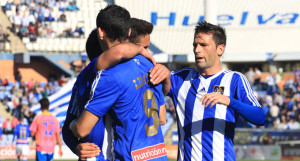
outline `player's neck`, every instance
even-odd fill
[[[222,70],[222,67],[221,66],[217,66],[217,67],[203,69],[199,69],[201,75],[205,76],[208,75],[212,75],[216,74]]]

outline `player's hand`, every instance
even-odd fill
[[[79,160],[85,160],[86,158],[90,158],[95,157],[99,155],[101,151],[99,147],[93,143],[81,143],[83,144],[79,144],[76,148],[76,152],[77,156],[81,159]]]
[[[152,55],[148,50],[144,49],[139,53],[142,55],[152,62],[155,66],[156,64],[156,62]]]
[[[170,76],[170,72],[168,68],[163,65],[159,64],[157,64],[149,71],[150,73],[150,82],[155,85],[158,84],[164,80],[168,77]]]
[[[222,104],[226,106],[228,106],[230,103],[230,98],[227,96],[225,96],[221,94],[214,92],[213,93],[209,93],[204,95],[200,100],[200,103],[201,101],[204,106],[205,104],[205,108],[206,106],[207,108],[210,103],[210,108],[214,106],[214,105],[218,103],[218,104]]]
[[[59,156],[61,157],[63,154],[62,148],[59,148]]]

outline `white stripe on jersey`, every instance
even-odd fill
[[[195,99],[193,113],[197,114],[195,115],[193,115],[192,122],[192,126],[191,128],[192,132],[191,136],[192,140],[192,146],[191,157],[192,155],[191,161],[195,161],[202,160],[202,127],[204,111],[204,106],[200,100],[206,93],[208,89],[208,87],[204,86],[203,87],[203,82],[201,83],[200,81],[199,86],[197,89],[201,89],[205,88],[205,90],[206,92],[198,92]],[[198,132],[195,132],[193,131],[197,131]]]
[[[112,123],[113,121],[109,115],[105,115],[103,119],[105,119],[105,128],[104,137],[103,141],[102,150],[104,157],[104,159],[112,160],[116,159],[115,158],[113,150],[113,134]]]
[[[94,80],[92,86],[92,90],[90,92],[90,99],[89,99],[84,107],[86,108],[87,107],[89,103],[92,99],[94,95],[94,92],[100,79],[102,71],[98,71],[97,74],[97,75]]]
[[[249,84],[245,76],[242,74],[238,72],[235,73],[239,74],[243,83],[243,85],[247,94],[248,99],[251,101],[253,106],[257,106],[260,107],[260,105],[255,97]]]
[[[185,133],[183,129],[184,124],[185,112],[185,103],[188,92],[191,86],[191,85],[190,81],[192,76],[192,72],[189,72],[189,73],[181,87],[178,94],[178,103],[176,108],[179,122],[178,123],[179,128],[180,132],[180,139],[179,137],[180,142],[178,143],[179,145],[179,147],[184,147],[184,139]],[[184,158],[183,154],[184,156],[183,148],[180,148],[179,151],[178,161],[182,161]]]
[[[226,118],[227,106],[226,106],[222,104],[216,104],[215,117],[214,124],[213,141],[212,145],[213,149],[213,160],[224,160],[224,152],[225,146],[224,142],[225,142],[224,138],[225,132]],[[228,96],[230,96],[230,87],[233,74],[233,72],[229,72],[231,73],[226,73],[223,77],[219,86],[224,86],[225,91],[224,91],[223,95]]]

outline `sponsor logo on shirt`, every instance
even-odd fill
[[[225,88],[226,87],[222,86],[215,85],[213,89],[213,92],[215,92],[223,95],[224,94],[224,90]]]
[[[205,88],[204,87],[198,92],[202,93],[206,92]]]
[[[132,157],[134,161],[141,161],[148,160],[161,157],[164,156],[168,155],[167,154],[165,146],[165,144],[163,143],[159,144],[158,144],[151,146],[136,150],[131,152]]]

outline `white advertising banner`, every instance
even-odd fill
[[[216,23],[226,28],[227,34],[227,43],[225,53],[228,59],[238,56],[235,61],[245,61],[249,58],[253,58],[253,53],[258,54],[262,54],[262,56],[258,57],[259,61],[265,61],[265,53],[276,53],[276,55],[287,53],[295,53],[299,55],[296,59],[300,59],[300,47],[298,39],[300,36],[300,2],[297,0],[247,0],[216,0]],[[115,0],[115,3],[128,9],[132,16],[146,20],[154,24],[154,29],[151,38],[151,43],[150,50],[154,53],[183,54],[187,55],[193,53],[193,34],[195,25],[200,21],[204,21],[205,0],[150,0],[132,0],[128,1],[120,0]]]
[[[257,160],[281,160],[281,148],[280,146],[270,145],[247,145],[241,146],[243,145],[237,145],[235,146],[234,146],[236,158],[238,160],[248,159]]]

